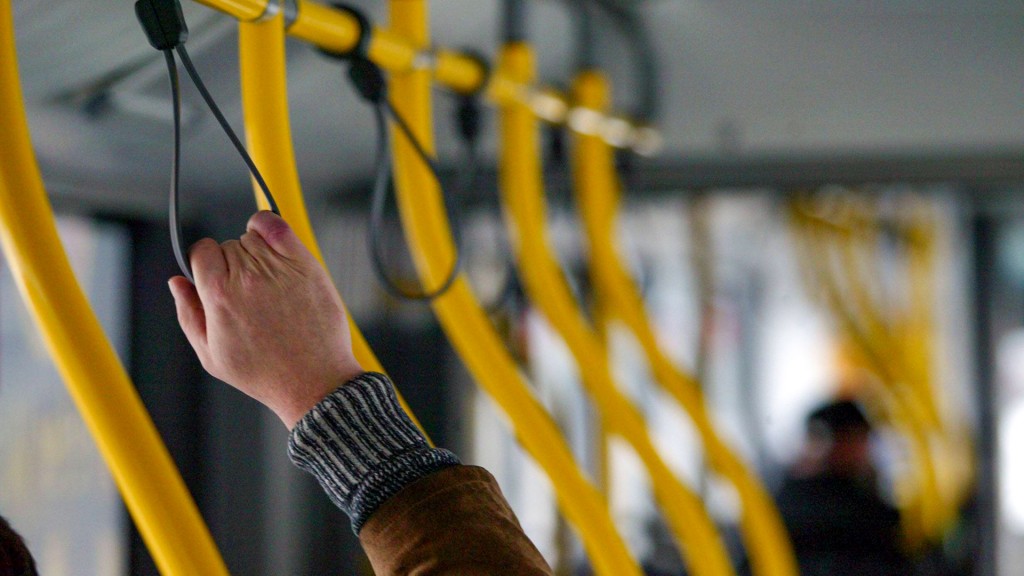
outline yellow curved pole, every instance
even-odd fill
[[[241,22],[239,29],[241,88],[247,139],[250,153],[274,195],[282,216],[289,223],[306,246],[326,268],[306,209],[293,150],[288,106],[285,49],[285,35],[283,15],[263,22]],[[380,372],[384,369],[353,319],[348,315],[354,353],[363,369]],[[396,394],[403,409],[432,444],[426,432],[398,390]],[[254,193],[261,209],[268,209],[265,198],[254,181]]]
[[[655,494],[668,523],[694,573],[701,576],[732,574],[733,569],[717,530],[698,497],[675,476],[664,462],[649,436],[641,413],[619,389],[612,376],[605,348],[600,338],[581,313],[549,245],[545,228],[544,202],[537,122],[530,110],[518,103],[501,107],[501,167],[502,201],[517,256],[517,266],[527,294],[561,335],[574,355],[585,387],[589,390],[608,432],[620,436],[631,445],[649,472]],[[534,68],[532,52],[526,44],[516,43],[502,48],[501,70],[524,84],[533,81]]]
[[[965,452],[963,441],[951,434],[940,411],[931,368],[931,345],[933,294],[931,290],[933,264],[932,247],[934,241],[928,222],[921,222],[915,211],[900,235],[905,246],[906,302],[902,310],[882,311],[866,281],[873,276],[866,261],[877,253],[877,219],[858,212],[858,205],[852,205],[845,210],[848,227],[832,237],[838,245],[840,268],[833,272],[848,290],[854,315],[862,319],[862,329],[874,350],[873,355],[887,362],[889,385],[911,415],[920,435],[932,454],[928,464],[935,470],[922,478],[934,477],[935,498],[930,496],[931,487],[922,490],[919,501],[912,503],[910,510],[919,510],[924,516],[924,535],[931,540],[939,539],[956,517],[969,474],[963,474],[963,460],[970,461],[969,451]]]
[[[194,503],[133,386],[79,286],[62,247],[31,144],[18,73],[11,0],[1,0],[0,11],[0,126],[0,240],[21,294],[40,329],[49,352],[113,476],[129,510],[161,573],[179,576],[228,574],[225,566]]]
[[[874,276],[864,261],[878,249],[878,225],[856,206],[846,206],[840,213],[840,223],[802,213],[801,217],[809,225],[808,232],[836,245],[839,267],[822,263],[836,279],[835,284],[844,287],[844,306],[850,321],[857,323],[861,341],[877,357],[876,368],[884,368],[888,380],[901,383],[900,394],[907,396],[929,427],[942,427],[928,365],[931,296],[930,287],[930,257],[919,259],[922,249],[927,251],[928,237],[913,225],[904,236],[908,246],[907,267],[909,291],[907,295],[909,311],[901,318],[899,312],[881,310],[866,279]],[[831,231],[826,237],[824,230]]]
[[[935,266],[935,233],[932,223],[914,214],[913,222],[909,223],[905,232],[908,294],[908,310],[903,326],[903,355],[906,359],[909,384],[913,386],[918,397],[923,401],[931,425],[940,430],[944,430],[945,426],[938,401],[938,395],[934,385],[935,379],[931,364],[934,345],[932,336],[934,332],[933,311],[935,295],[932,285]]]
[[[903,526],[908,543],[914,548],[920,547],[928,536],[934,515],[929,509],[937,499],[935,472],[924,423],[912,400],[898,383],[887,346],[879,346],[876,330],[864,327],[865,315],[875,312],[855,310],[850,298],[846,298],[841,286],[850,286],[839,279],[831,257],[833,236],[850,234],[848,229],[835,227],[811,217],[808,212],[796,204],[791,211],[796,232],[796,245],[802,255],[800,261],[809,269],[811,279],[821,287],[825,301],[848,338],[854,342],[879,379],[879,390],[873,390],[875,399],[879,401],[878,412],[907,442],[911,464],[897,486]],[[851,270],[846,269],[846,276],[851,276]],[[856,295],[851,300],[860,300]]]
[[[538,401],[463,276],[457,279],[449,291],[432,302],[433,309],[450,340],[476,381],[505,412],[520,443],[535,459],[550,479],[563,514],[579,535],[597,573],[608,576],[640,576],[641,570],[616,530],[605,501],[580,471],[556,425]],[[395,177],[400,215],[419,274],[426,287],[437,286],[448,274],[456,255],[440,189],[432,174],[403,136],[396,132],[394,139]],[[428,71],[392,75],[390,84],[396,110],[403,115],[427,152],[433,151],[430,76]],[[390,5],[392,30],[420,46],[429,44],[426,4],[421,0],[391,0]]]
[[[855,213],[856,207],[851,206],[846,209],[849,227],[835,227],[836,233],[831,235],[837,246],[840,267],[832,272],[839,279],[838,284],[845,287],[848,293],[850,316],[859,322],[864,341],[872,347],[875,356],[886,364],[886,379],[898,385],[898,394],[904,397],[924,426],[936,429],[941,428],[934,391],[930,388],[929,372],[917,372],[922,360],[927,364],[927,349],[917,347],[920,328],[930,329],[930,325],[919,326],[914,323],[914,315],[924,310],[929,315],[930,305],[925,294],[919,292],[912,277],[910,281],[909,318],[900,319],[894,310],[886,314],[877,303],[867,280],[873,276],[864,262],[877,251],[877,225],[871,218]],[[908,270],[912,276],[916,272],[912,256]],[[918,357],[918,353],[924,354],[924,358]]]
[[[601,292],[606,300],[603,310],[620,320],[634,335],[641,346],[658,382],[689,414],[701,438],[709,464],[735,487],[742,504],[741,528],[753,571],[757,576],[797,576],[798,568],[786,529],[770,495],[737,455],[721,440],[708,413],[701,389],[692,375],[684,373],[664,352],[652,327],[641,295],[623,262],[615,241],[615,224],[618,216],[620,191],[617,180],[612,149],[601,139],[590,135],[575,133],[573,169],[577,202],[586,233],[591,273],[595,290]],[[605,77],[597,71],[587,71],[577,76],[574,92],[577,105],[590,109],[605,110],[609,102],[609,88]]]
[[[902,235],[905,251],[907,309],[901,323],[895,327],[901,331],[901,357],[905,365],[906,381],[924,409],[934,436],[933,447],[937,451],[936,464],[944,511],[945,528],[955,519],[973,481],[972,474],[974,459],[970,435],[942,402],[932,363],[936,352],[934,316],[936,296],[933,286],[937,259],[937,224],[921,201],[910,201],[908,221],[903,225]]]
[[[858,240],[871,226],[867,219],[848,215],[853,220],[847,225],[840,225],[810,216],[802,211],[796,214],[805,225],[805,233],[810,240],[806,247],[816,246],[821,254],[809,260],[835,312],[866,356],[871,360],[873,367],[892,394],[899,398],[921,429],[931,427],[936,422],[930,415],[934,399],[929,396],[922,396],[910,381],[914,379],[905,365],[905,346],[895,334],[894,321],[886,321],[884,317],[893,315],[882,313],[875,302],[865,278],[871,275],[864,263],[864,251]],[[838,257],[836,261],[829,257],[833,244]],[[874,239],[869,233],[868,241],[873,243]],[[812,249],[808,254],[816,254]]]
[[[908,382],[915,385],[915,391],[928,411],[929,423],[933,427],[938,440],[935,444],[939,454],[937,461],[940,484],[949,519],[954,519],[971,487],[974,457],[969,433],[960,426],[955,417],[943,408],[932,364],[933,356],[936,352],[934,316],[936,297],[933,286],[937,258],[937,225],[919,202],[911,205],[911,216],[905,231],[907,280],[908,288],[908,310],[904,325],[904,354],[908,368]]]

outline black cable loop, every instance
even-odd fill
[[[260,188],[270,208],[275,214],[280,215],[280,210],[265,180],[245,148],[217,105],[194,66],[183,43],[172,49],[163,50],[171,85],[174,132],[174,145],[169,204],[169,224],[172,247],[176,261],[182,273],[189,281],[195,283],[187,255],[180,216],[181,119],[181,93],[180,82],[174,55],[175,51],[183,66],[220,126],[231,142]]]
[[[276,202],[266,182],[246,149],[224,116],[196,70],[183,43],[177,47],[176,51],[186,71],[219,124],[241,157],[260,188],[271,210],[276,214],[281,215]]]
[[[371,202],[371,209],[369,231],[369,243],[374,273],[389,294],[400,299],[423,301],[435,299],[448,291],[460,275],[462,258],[461,235],[457,226],[452,225],[456,248],[455,259],[451,271],[441,285],[430,291],[412,291],[402,286],[388,274],[382,249],[385,207],[391,178],[391,168],[390,139],[386,117],[391,116],[403,134],[413,146],[417,154],[428,167],[436,180],[440,183],[440,176],[435,162],[426,154],[418,140],[414,138],[408,126],[389,104],[375,104],[373,108],[378,134],[378,144],[375,165],[375,178]]]
[[[188,280],[194,284],[194,280],[189,263],[183,248],[183,234],[181,222],[179,216],[179,188],[181,145],[181,103],[179,77],[172,50],[165,50],[164,53],[170,80],[172,96],[174,139],[174,149],[172,159],[172,169],[169,198],[169,224],[173,254],[180,269]]]
[[[452,211],[446,202],[445,209],[450,222],[455,246],[455,257],[450,272],[436,289],[415,291],[407,289],[394,280],[387,271],[382,247],[385,209],[391,182],[392,161],[388,120],[392,121],[420,159],[428,168],[441,189],[443,199],[447,197],[436,160],[429,154],[406,121],[390,103],[387,93],[387,82],[381,69],[369,59],[368,53],[372,32],[372,27],[367,17],[357,8],[342,4],[334,4],[335,8],[348,14],[356,20],[359,28],[359,36],[355,45],[346,53],[324,52],[328,56],[349,61],[348,77],[356,91],[372,107],[378,136],[375,163],[375,175],[371,201],[368,241],[374,273],[387,292],[397,298],[408,300],[427,301],[435,299],[448,291],[460,275],[462,259],[462,241],[460,232]]]
[[[479,133],[481,129],[482,97],[490,83],[493,71],[487,59],[479,52],[469,48],[465,48],[460,51],[475,63],[484,73],[481,81],[472,91],[458,95],[457,121],[459,134],[464,142],[466,160],[461,164],[467,168],[460,172],[459,183],[460,196],[464,197],[466,192],[471,191],[478,179],[480,162],[478,146]],[[503,228],[499,225],[499,235],[504,237],[502,256],[504,267],[503,281],[500,289],[490,302],[482,303],[482,307],[486,313],[493,315],[499,313],[517,292],[518,282],[516,266],[508,239],[500,232]]]
[[[478,60],[485,71],[485,79],[473,93],[459,95],[455,118],[463,145],[464,159],[460,164],[455,197],[455,206],[459,206],[459,199],[468,197],[479,179],[480,163],[478,140],[481,127],[481,107],[480,96],[486,87],[489,77],[489,68],[480,56]],[[501,255],[504,266],[503,280],[500,289],[490,302],[482,303],[483,310],[492,315],[500,312],[514,293],[517,280],[515,267],[508,241],[504,239]],[[498,236],[502,236],[500,224]]]
[[[188,30],[180,4],[177,0],[137,0],[134,6],[136,15],[149,42],[155,49],[163,52],[167,66],[172,96],[173,134],[174,139],[169,199],[169,225],[173,252],[179,267],[186,278],[194,284],[194,280],[183,243],[183,234],[179,214],[179,199],[181,152],[181,91],[177,63],[174,57],[175,51],[186,71],[219,124],[245,163],[249,171],[257,182],[271,210],[280,216],[280,211],[262,175],[217,105],[194,66],[185,47],[188,36]]]

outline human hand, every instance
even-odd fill
[[[182,328],[206,371],[266,405],[291,429],[303,415],[336,388],[363,372],[353,355],[344,306],[326,271],[296,236],[285,221],[271,212],[261,211],[249,220],[246,233],[238,240],[230,240],[219,245],[209,237],[193,244],[189,256],[196,285],[180,275],[168,281]]]

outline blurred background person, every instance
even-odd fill
[[[37,576],[35,563],[23,540],[19,534],[15,532],[4,518],[0,516],[0,576]]]
[[[806,441],[801,455],[788,472],[777,496],[777,503],[793,542],[803,576],[827,575],[836,576],[849,575],[872,576],[904,575],[912,573],[911,563],[902,548],[899,514],[879,493],[876,469],[871,456],[872,426],[859,405],[852,400],[837,400],[821,405],[810,413],[806,420]]]

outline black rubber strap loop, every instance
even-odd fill
[[[416,154],[427,167],[444,192],[439,168],[435,160],[424,148],[402,116],[392,107],[388,99],[386,78],[380,67],[369,59],[368,51],[372,35],[372,27],[367,17],[357,8],[343,4],[333,4],[335,9],[345,12],[355,19],[359,28],[359,38],[351,50],[342,53],[321,50],[325,55],[349,62],[348,76],[353,86],[362,99],[372,106],[378,134],[375,167],[375,178],[372,192],[368,242],[373,270],[386,291],[396,298],[411,300],[430,301],[446,293],[458,278],[461,270],[461,236],[457,226],[453,225],[455,240],[455,260],[449,273],[437,288],[429,290],[413,290],[403,286],[388,274],[382,247],[385,205],[390,190],[392,166],[389,120],[397,127],[399,132],[415,150]],[[449,220],[453,216],[449,210]]]
[[[271,210],[276,214],[281,214],[268,185],[242,143],[229,124],[206,87],[194,66],[185,47],[189,32],[178,0],[138,0],[135,5],[136,15],[151,45],[164,53],[168,71],[172,95],[173,139],[174,138],[168,212],[172,248],[181,272],[189,281],[194,282],[188,258],[179,215],[179,193],[182,139],[181,128],[181,104],[180,83],[175,56],[175,52],[189,76],[213,115],[245,163],[249,171],[259,186]]]

